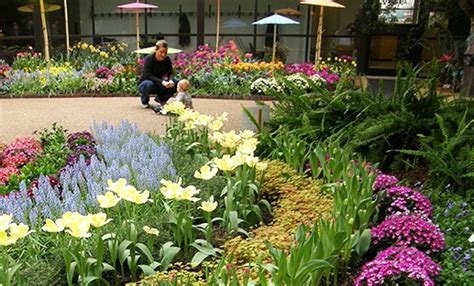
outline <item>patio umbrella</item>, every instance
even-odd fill
[[[136,0],[136,2],[121,5],[117,6],[119,9],[125,10],[136,13],[136,34],[137,50],[140,49],[139,42],[140,42],[139,35],[139,13],[143,12],[147,9],[151,9],[158,8],[158,6],[139,2],[139,0]]]
[[[281,15],[294,16],[299,16],[303,15],[303,13],[297,10],[290,8],[282,8],[284,9],[279,9],[273,11]]]
[[[28,5],[24,5],[17,8],[18,11],[26,13],[33,13],[34,9],[34,4],[26,4]],[[53,4],[49,4],[45,3],[44,6],[45,12],[51,12],[59,10],[61,7],[58,5]]]
[[[151,46],[151,47],[144,48],[133,51],[133,53],[142,54],[151,54],[155,52],[156,48],[155,46]],[[169,47],[168,50],[168,54],[176,54],[182,52],[182,50]]]
[[[320,57],[321,51],[321,46],[323,22],[323,17],[324,7],[343,8],[345,8],[345,6],[336,2],[329,0],[303,0],[299,3],[301,4],[305,4],[309,5],[320,6],[319,20],[318,23],[317,32],[317,36],[315,50],[315,65],[316,65]]]
[[[298,24],[300,23],[289,18],[282,16],[277,13],[259,20],[251,24],[256,25],[265,25],[272,24],[274,25],[273,34],[273,40],[272,61],[272,73],[273,75],[275,59],[276,47],[276,37],[277,25],[294,24]]]

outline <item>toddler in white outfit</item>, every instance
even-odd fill
[[[182,102],[185,106],[186,108],[193,109],[192,99],[191,95],[187,92],[190,86],[190,84],[188,80],[184,79],[178,82],[177,86],[177,90],[178,92],[176,97],[176,101]]]

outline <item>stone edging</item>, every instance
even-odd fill
[[[102,97],[100,98],[109,97],[138,97],[138,95],[134,95],[123,93],[76,93],[74,94],[66,94],[50,95],[40,96],[33,94],[27,94],[20,96],[16,96],[8,94],[0,94],[0,99],[15,98],[71,98],[94,97]],[[248,96],[228,95],[193,95],[193,98],[216,99],[239,100],[249,100],[268,101],[272,101],[277,99],[270,96],[252,95]]]

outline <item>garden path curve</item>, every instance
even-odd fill
[[[117,97],[99,98],[83,97],[80,98],[0,98],[0,143],[10,143],[18,136],[31,136],[35,130],[40,130],[51,127],[52,123],[56,122],[72,132],[91,130],[92,123],[105,121],[115,125],[124,119],[137,124],[140,131],[164,134],[168,117],[164,115],[158,115],[149,109],[142,109],[138,97]],[[228,120],[224,127],[224,131],[235,130],[240,130],[242,126],[249,126],[242,111],[242,105],[246,107],[257,106],[254,101],[246,100],[208,99],[198,98],[192,100],[195,110],[208,115],[220,114],[225,111],[229,113]]]

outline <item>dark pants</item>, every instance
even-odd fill
[[[161,104],[166,103],[173,95],[177,90],[177,80],[173,80],[175,83],[174,87],[170,88],[166,88],[162,85],[156,85],[153,81],[149,80],[144,80],[138,85],[138,90],[141,95],[141,104],[149,104],[149,94],[156,94],[155,101]]]

